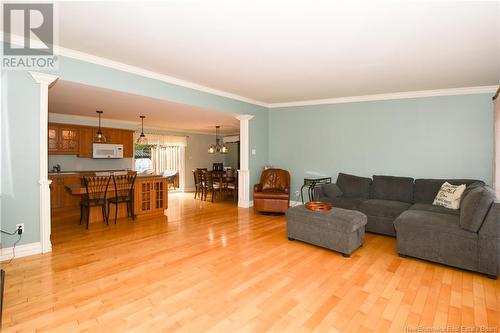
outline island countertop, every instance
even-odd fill
[[[168,207],[168,178],[157,175],[142,175],[138,174],[134,183],[133,198],[133,212],[136,217],[146,217],[164,216]],[[81,182],[81,176],[90,174],[86,171],[81,173],[74,173],[67,176],[55,177],[51,186],[51,202],[55,203],[58,195],[64,196],[63,202],[71,203],[66,207],[61,204],[57,206],[52,205],[52,212],[55,213],[62,211],[75,210],[75,215],[80,210],[79,205],[81,197],[86,194],[86,188]],[[103,218],[99,207],[90,207],[89,223],[95,223],[102,222]],[[110,215],[114,217],[114,210],[118,208],[117,214],[120,219],[127,216],[126,205],[111,205],[111,210]],[[111,181],[107,190],[107,198],[111,198],[115,196],[115,188]]]

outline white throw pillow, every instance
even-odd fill
[[[442,206],[451,209],[455,209],[455,210],[460,208],[460,199],[466,188],[466,184],[456,185],[452,185],[447,182],[445,182],[441,187],[439,191],[434,200],[433,205]]]

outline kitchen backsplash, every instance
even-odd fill
[[[73,155],[48,155],[48,168],[50,172],[53,166],[57,164],[61,165],[61,171],[77,171],[100,170],[129,169],[133,169],[133,158],[111,159],[102,159],[82,158],[78,158]]]

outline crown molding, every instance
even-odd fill
[[[200,91],[219,96],[224,97],[259,106],[268,107],[267,103],[252,99],[246,97],[201,85],[173,77],[158,73],[138,67],[119,62],[78,51],[58,46],[57,53],[60,55],[107,67],[153,79],[164,82]]]
[[[63,56],[130,73],[172,84],[243,102],[268,108],[278,108],[332,104],[401,99],[432,97],[489,93],[495,93],[499,87],[497,86],[480,86],[430,90],[413,91],[379,94],[364,95],[301,101],[289,102],[267,103],[224,91],[215,89],[191,82],[155,72],[109,59],[93,55],[79,51],[54,45],[54,53]],[[22,37],[15,35],[11,35],[11,43],[20,43]],[[3,34],[0,34],[0,39],[3,43]]]
[[[103,66],[157,80],[168,83],[196,90],[219,96],[224,97],[259,106],[268,107],[267,103],[242,96],[224,91],[208,87],[195,83],[155,72],[139,67],[130,65],[120,62],[79,51],[63,47],[59,45],[54,45],[54,53],[58,55],[67,57]],[[23,40],[23,37],[11,33],[11,43],[16,44],[21,44]],[[3,33],[0,39],[4,42]]]
[[[498,86],[478,86],[476,87],[469,87],[445,89],[430,90],[416,91],[402,92],[383,94],[364,95],[358,96],[344,97],[324,99],[299,101],[294,102],[272,103],[267,106],[270,108],[279,108],[303,106],[307,106],[331,104],[349,103],[358,102],[404,99],[418,98],[442,96],[463,95],[493,93],[497,90]]]

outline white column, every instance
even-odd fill
[[[238,171],[238,207],[246,208],[250,208],[250,182],[249,159],[249,121],[255,116],[251,115],[240,115],[235,117],[240,121],[240,168]]]
[[[50,200],[50,186],[51,182],[48,178],[48,92],[49,86],[55,82],[58,78],[58,76],[34,72],[29,72],[34,80],[40,85],[40,115],[40,136],[39,140],[40,158],[40,163],[39,168],[40,172],[39,179],[40,203],[40,240],[42,253],[50,252],[52,250],[50,237],[51,231]]]

